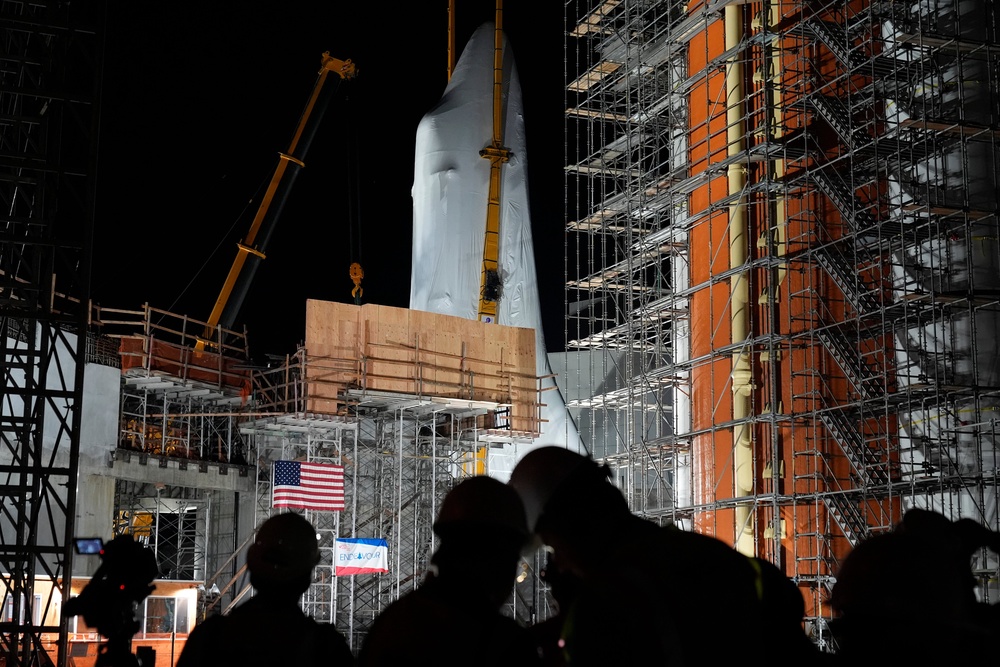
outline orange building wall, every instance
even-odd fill
[[[753,425],[754,494],[800,495],[815,499],[832,490],[853,488],[852,467],[815,413],[853,400],[851,384],[813,332],[851,316],[850,307],[832,279],[814,261],[789,261],[780,271],[764,267],[750,272],[752,309],[751,338],[775,340],[773,358],[765,345],[754,346],[751,361],[755,387],[752,396],[752,414],[781,413],[770,425],[762,418]],[[749,48],[744,81],[748,149],[766,140],[765,114],[774,109],[773,89],[780,90],[776,137],[806,132],[827,152],[796,161],[762,161],[745,165],[748,185],[766,178],[806,181],[804,186],[747,197],[750,260],[766,258],[768,251],[792,257],[851,233],[835,206],[801,176],[803,171],[846,150],[829,127],[806,113],[801,97],[809,92],[809,80],[842,80],[843,91],[869,82],[847,79],[835,58],[813,40],[785,35],[772,44],[778,55],[770,81],[752,79],[753,71],[774,55],[758,47]],[[691,193],[688,214],[696,221],[690,231],[690,284],[695,288],[690,301],[692,374],[693,504],[699,507],[733,498],[733,429],[726,424],[733,418],[731,350],[730,305],[728,234],[728,188],[724,169]],[[789,576],[830,575],[819,571],[846,555],[851,545],[836,527],[823,502],[814,500],[800,503],[759,504],[753,511],[757,554],[783,564]],[[715,60],[725,52],[724,21],[717,20],[690,41],[688,51],[689,76],[705,72],[688,93],[690,176],[696,176],[727,157],[725,71]],[[732,543],[735,538],[734,511],[727,508],[695,513],[694,528]],[[784,26],[803,20],[804,2],[773,4],[770,22]],[[894,438],[896,425],[888,419],[857,424],[868,440]],[[861,343],[869,357],[890,364],[892,340],[888,336]],[[752,18],[766,8],[764,3],[742,4],[745,38],[753,34]],[[877,285],[882,267],[872,267],[867,278]],[[869,507],[876,514],[898,512],[898,507]],[[780,527],[778,540],[765,531],[768,526]],[[833,534],[825,544],[816,538],[818,531]],[[767,285],[773,287],[770,298],[757,299]],[[843,14],[829,15],[827,20],[843,21]],[[700,1],[689,6],[689,14],[699,10]],[[866,193],[875,201],[879,192]],[[770,250],[764,240],[771,233]]]
[[[690,285],[702,287],[693,293],[690,304],[691,322],[691,359],[708,359],[715,350],[728,345],[730,340],[730,312],[728,306],[728,282],[710,283],[711,277],[727,271],[729,258],[726,210],[707,214],[712,202],[727,195],[727,181],[724,174],[707,181],[691,193],[689,215],[704,214],[690,230]],[[728,366],[713,362],[696,362],[692,369],[692,430],[697,434],[692,442],[693,503],[697,506],[731,496],[733,489],[733,470],[731,464],[732,439],[730,430],[711,430],[713,425],[731,420],[731,390]],[[725,76],[715,68],[708,68],[709,75],[693,87],[689,99],[690,134],[688,139],[690,171],[692,176],[702,173],[712,164],[725,158],[727,147],[725,128]],[[708,58],[716,56],[723,41],[722,23],[717,21],[708,30],[694,37],[689,46],[689,72],[705,71]],[[730,510],[695,513],[694,526],[697,531],[715,535],[730,543],[734,538],[734,518]]]

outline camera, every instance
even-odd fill
[[[99,554],[102,561],[91,580],[78,596],[71,598],[64,604],[63,613],[65,617],[82,616],[86,624],[96,629],[107,641],[99,650],[96,667],[126,667],[145,664],[131,653],[131,639],[141,626],[135,615],[139,605],[155,588],[151,583],[159,571],[154,552],[128,535],[120,535],[106,544],[99,538],[76,538],[73,543],[77,554]]]
[[[75,552],[80,555],[84,555],[103,554],[104,546],[103,538],[98,537],[91,537],[87,538],[74,538],[74,542]]]

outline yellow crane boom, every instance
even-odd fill
[[[324,94],[327,82],[331,74],[341,80],[356,77],[356,69],[352,61],[333,58],[328,52],[323,52],[317,78],[287,150],[280,153],[277,165],[246,236],[237,246],[237,254],[209,316],[203,334],[195,347],[200,350],[222,335],[221,330],[231,328],[244,299],[257,266],[266,256],[266,244],[279,216],[285,200],[298,172],[305,164],[303,160],[318,127],[322,114],[315,111],[325,106],[330,96]]]

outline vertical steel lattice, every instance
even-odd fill
[[[619,471],[618,481],[636,513],[687,524],[775,562],[798,584],[807,602],[808,629],[819,645],[828,647],[826,602],[840,560],[866,536],[889,529],[909,507],[924,507],[999,528],[997,467],[1000,238],[995,204],[1000,194],[996,88],[998,26],[994,3],[933,0],[888,3],[703,1],[686,3],[582,0],[567,4],[567,348],[577,350],[577,385],[570,407],[579,410],[592,451]],[[985,548],[973,559],[982,599],[995,602],[998,562]]]
[[[66,625],[60,617],[61,589],[71,574],[83,369],[87,348],[86,332],[93,219],[93,192],[101,44],[97,30],[104,3],[4,2],[0,8],[0,51],[4,54],[0,85],[0,140],[3,152],[0,222],[0,339],[3,379],[0,383],[0,485],[3,503],[0,512],[0,567],[3,571],[5,613],[0,622],[0,653],[8,666],[45,664],[47,648],[66,646]],[[61,664],[67,653],[59,649]]]

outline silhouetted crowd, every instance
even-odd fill
[[[226,616],[210,617],[192,631],[176,667],[252,667],[285,663],[295,667],[414,665],[726,665],[899,665],[995,664],[1000,644],[1000,606],[978,601],[971,556],[985,549],[1000,553],[1000,535],[967,518],[953,521],[934,511],[912,509],[892,531],[871,537],[854,549],[841,565],[829,600],[836,616],[829,625],[837,650],[821,651],[804,630],[805,604],[798,587],[769,561],[745,556],[712,536],[658,525],[632,514],[605,466],[562,447],[541,447],[523,456],[506,484],[485,475],[462,480],[445,497],[433,529],[441,540],[422,585],[387,606],[375,620],[356,657],[334,627],[307,618],[298,607],[319,555],[314,528],[299,515],[287,512],[264,521],[246,560],[257,595]],[[522,557],[540,548],[546,550],[545,578],[559,613],[528,628],[502,613]]]

